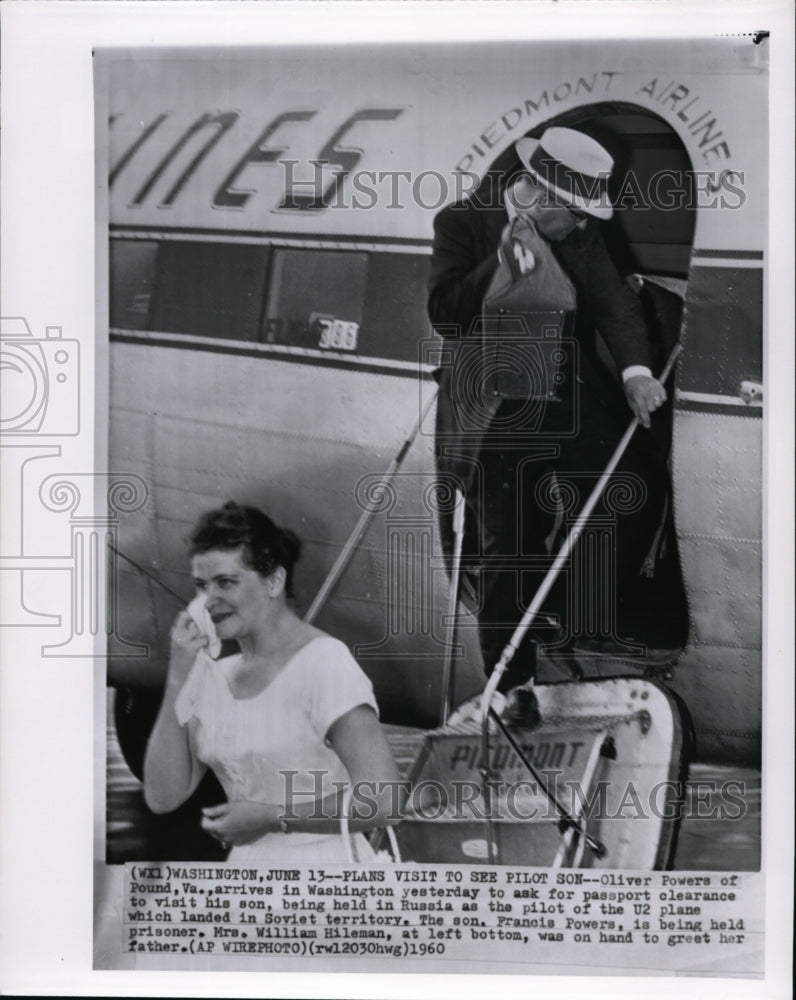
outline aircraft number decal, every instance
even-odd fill
[[[311,324],[320,331],[318,347],[322,349],[333,350],[356,351],[358,345],[359,323],[341,320],[326,316],[318,316],[314,314],[311,318]]]

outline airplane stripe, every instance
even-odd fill
[[[751,269],[760,270],[762,267],[762,260],[749,258],[733,258],[726,255],[719,258],[694,258],[691,263],[692,267],[699,268],[716,268]]]
[[[741,409],[746,408],[762,408],[762,402],[758,402],[748,403],[739,396],[688,391],[678,389],[676,392],[676,400],[679,402],[690,403],[699,403],[730,406]]]
[[[694,249],[691,262],[693,267],[706,268],[721,268],[758,269],[762,267],[764,260],[764,252],[755,250],[727,249],[722,250],[714,249]]]
[[[342,355],[336,352],[325,352],[286,345],[254,344],[162,332],[138,331],[133,332],[112,328],[109,335],[110,341],[150,346],[203,351],[203,352],[248,357],[266,357],[285,362],[343,369],[408,378],[430,378],[435,370],[433,366],[396,360]]]
[[[723,401],[726,397],[714,396],[694,393],[683,395],[698,396],[704,396],[704,399],[685,399],[678,395],[675,406],[677,412],[683,412],[729,416],[740,419],[758,419],[763,417],[763,406],[746,404],[741,401]]]
[[[118,328],[111,328],[109,341],[152,346],[199,350],[204,352],[254,357],[269,357],[290,363],[299,363],[407,377],[429,378],[435,370],[435,366],[396,360],[343,355],[337,352],[326,352],[287,345],[253,344],[158,331],[130,331]],[[743,418],[760,418],[763,414],[763,407],[758,404],[748,404],[735,397],[677,390],[676,407],[678,411],[721,414]]]
[[[128,239],[184,241],[260,245],[264,244],[291,247],[384,251],[430,255],[432,247],[432,240],[414,240],[407,238],[390,236],[386,237],[336,234],[299,234],[291,232],[244,230],[236,231],[228,230],[222,231],[190,227],[165,229],[152,226],[129,227],[122,225],[110,225],[109,230],[112,237]]]
[[[109,231],[112,237],[136,239],[203,240],[210,242],[271,243],[288,246],[299,245],[338,246],[353,249],[379,249],[388,246],[398,252],[430,253],[433,245],[433,239],[412,239],[408,237],[344,234],[312,233],[301,234],[295,232],[259,230],[221,230],[198,227],[184,227],[132,226],[118,223],[109,225]],[[692,265],[705,267],[733,266],[737,267],[756,266],[764,262],[764,252],[757,250],[725,249],[694,249],[692,253]]]
[[[756,250],[728,249],[694,249],[693,254],[694,258],[712,259],[723,258],[730,259],[736,261],[744,259],[762,261],[764,258],[764,252]]]

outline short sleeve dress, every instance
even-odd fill
[[[378,712],[372,685],[343,643],[329,636],[318,636],[301,648],[266,687],[253,697],[235,698],[228,683],[240,655],[214,661],[201,651],[176,699],[175,710],[179,723],[188,729],[190,745],[195,756],[213,770],[230,801],[251,801],[286,807],[324,798],[348,782],[348,773],[326,737],[330,726],[348,711],[364,703]],[[282,833],[269,833],[250,845],[234,846],[228,860],[255,863],[283,862],[310,863],[344,861],[349,857],[340,834]],[[369,854],[362,835],[354,836],[354,850],[365,858]]]

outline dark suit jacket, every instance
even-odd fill
[[[473,323],[481,315],[483,299],[498,264],[497,247],[508,219],[502,196],[491,205],[478,204],[473,200],[447,206],[435,218],[433,252],[429,285],[428,311],[433,327],[450,343],[455,359],[440,371],[440,394],[437,410],[438,442],[444,437],[447,443],[444,453],[438,445],[437,454],[440,470],[453,472],[467,483],[467,470],[454,456],[473,451],[474,435],[463,433],[460,444],[455,437],[460,426],[454,394],[459,383],[455,376],[457,345],[473,331]],[[609,257],[596,220],[590,219],[584,231],[576,229],[565,240],[550,242],[555,257],[576,287],[577,307],[574,335],[579,342],[581,377],[590,382],[593,395],[623,407],[622,395],[597,356],[595,329],[599,330],[619,370],[638,364],[651,367],[651,347],[641,308],[635,295],[624,285]]]

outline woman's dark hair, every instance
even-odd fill
[[[190,556],[202,554],[212,550],[228,551],[242,548],[243,563],[263,576],[268,576],[278,567],[283,567],[286,572],[285,590],[288,597],[293,597],[293,569],[301,554],[301,543],[293,532],[279,527],[266,514],[254,507],[240,505],[230,500],[222,508],[209,511],[200,518],[190,538]]]

